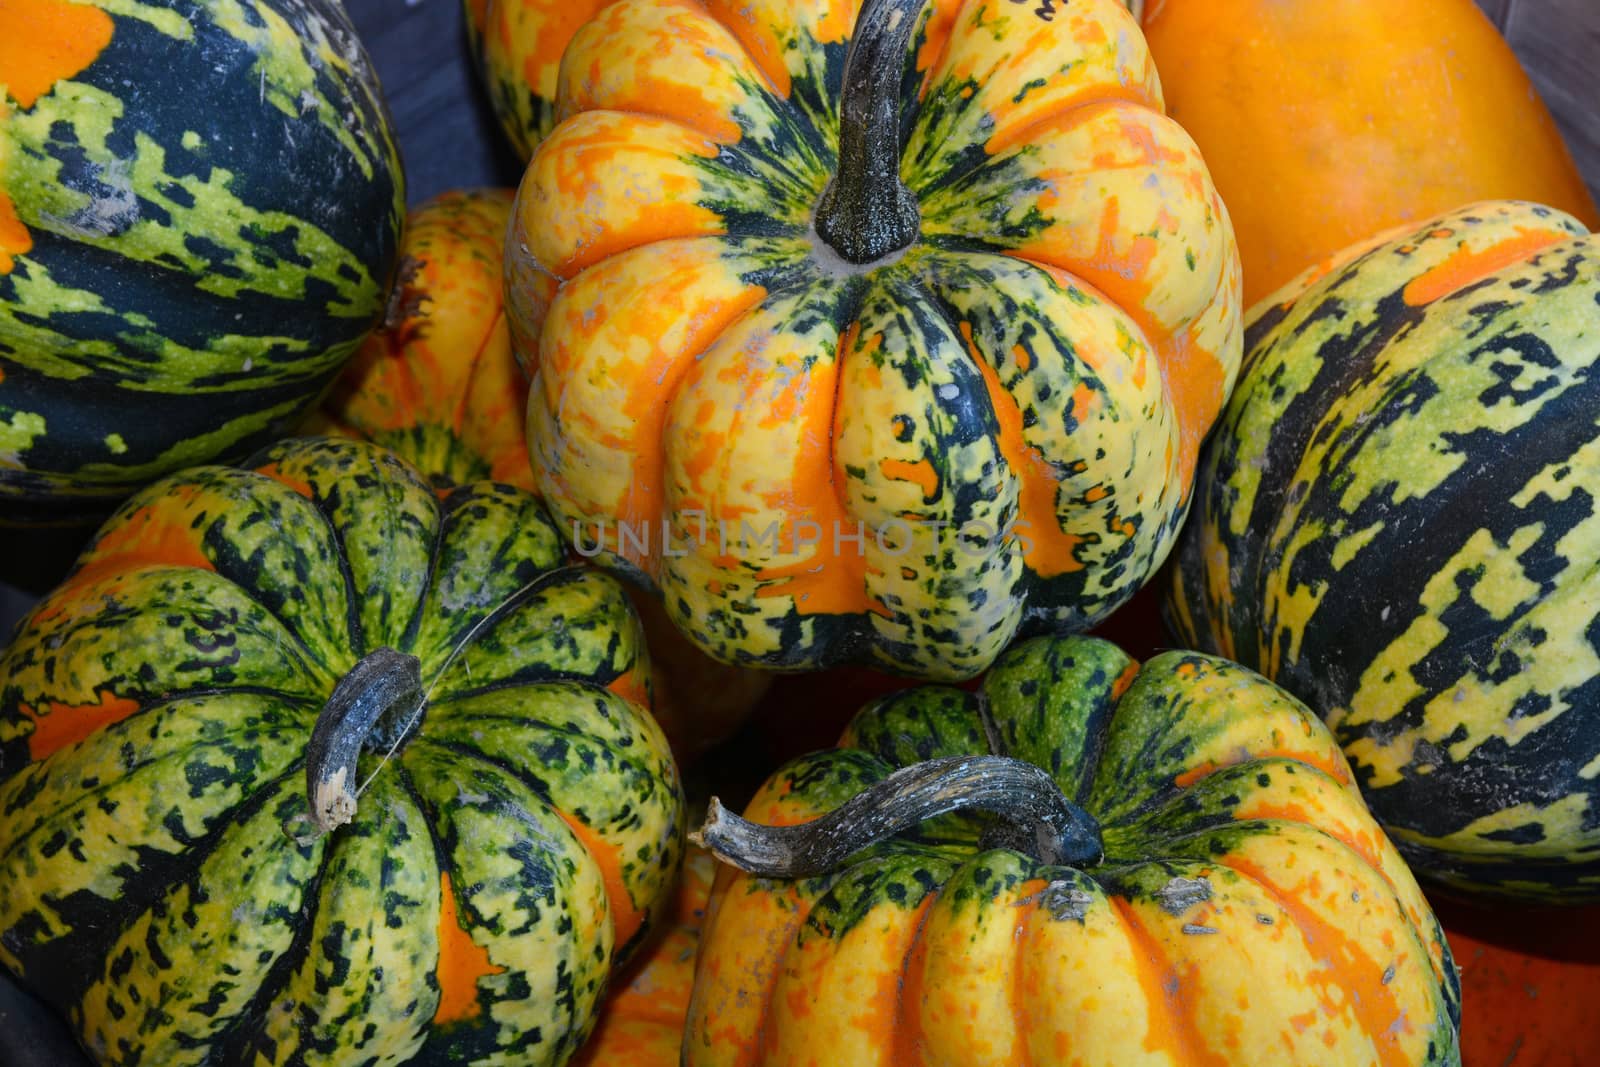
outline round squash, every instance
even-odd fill
[[[1353,765],[1370,805],[1419,874],[1465,890],[1570,900],[1600,899],[1600,474],[1600,238],[1551,208],[1487,201],[1350,249],[1320,273],[1310,272],[1253,308],[1248,326],[1246,370],[1203,459],[1194,519],[1184,534],[1167,605],[1178,640],[1258,668],[1325,716]]]
[[[478,482],[439,497],[410,465],[368,443],[295,438],[256,458],[254,468],[193,467],[135,494],[99,532],[72,575],[25,619],[0,668],[0,961],[69,1019],[85,1049],[101,1064],[372,1062],[563,1064],[585,1037],[612,969],[663,905],[680,855],[681,793],[664,737],[634,696],[643,693],[646,664],[640,633],[619,585],[595,570],[565,565],[563,546],[535,498],[506,486]]]
[[[850,661],[951,680],[979,673],[1018,632],[1085,629],[1125,601],[1166,555],[1186,508],[1196,449],[1232,384],[1238,353],[1238,262],[1226,213],[1188,136],[1162,113],[1157,78],[1132,15],[1112,0],[1026,6],[993,0],[871,0],[828,0],[669,0],[608,7],[575,34],[563,60],[559,126],[540,146],[522,180],[507,253],[512,318],[539,324],[528,432],[540,487],[578,551],[658,584],[675,623],[721,660],[799,670]],[[547,317],[542,279],[561,280]]]
[[[511,190],[450,190],[411,212],[403,245],[401,276],[385,324],[369,336],[322,405],[301,428],[306,433],[334,433],[372,440],[411,462],[440,490],[484,478],[531,490],[535,485],[523,426],[529,386],[512,355],[502,293],[503,247],[512,200]],[[691,644],[667,618],[659,600],[644,589],[628,587],[651,650],[651,707],[680,760],[691,758],[734,732],[767,690],[772,675],[717,663]]]
[[[801,758],[775,773],[749,805],[750,823],[713,806],[702,841],[741,870],[718,873],[701,946],[685,1044],[686,1067],[761,1067],[802,1062],[909,1067],[1028,1063],[1036,1067],[1249,1064],[1458,1065],[1459,988],[1444,937],[1404,863],[1367,812],[1334,739],[1307,709],[1254,673],[1213,657],[1169,651],[1140,666],[1099,638],[1044,638],[1008,650],[975,692],[926,686],[869,704],[849,726],[838,749]]]
[[[229,6],[94,0],[11,0],[0,12],[0,368],[0,522],[97,521],[133,489],[182,466],[246,454],[293,426],[382,314],[397,258],[405,186],[390,121],[371,68],[342,5],[331,0],[249,0]]]
[[[1473,0],[1432,0],[1423,4],[1366,0],[1148,0],[1143,23],[1172,115],[1198,142],[1233,218],[1244,268],[1244,301],[1251,306],[1303,270],[1382,230],[1427,218],[1488,197],[1528,199],[1571,212],[1595,227],[1600,217],[1551,117],[1510,48]]]
[[[695,958],[716,867],[714,858],[703,849],[691,847],[686,852],[672,916],[663,916],[663,934],[638,955],[618,980],[621,984],[605,1002],[590,1041],[571,1062],[571,1067],[679,1067],[687,1011],[693,986]]]

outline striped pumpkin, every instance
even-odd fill
[[[258,457],[255,468],[195,467],[138,492],[99,532],[72,575],[22,623],[0,669],[0,961],[68,1018],[84,1047],[100,1064],[379,1063],[563,1064],[586,1036],[612,969],[664,903],[680,853],[681,795],[663,736],[634,698],[647,670],[640,634],[619,586],[596,571],[564,565],[564,549],[535,498],[505,486],[476,482],[440,498],[411,466],[368,443],[296,438]]]
[[[503,245],[513,196],[511,189],[448,190],[412,211],[408,217],[399,277],[384,324],[369,336],[302,431],[345,435],[368,439],[402,456],[441,489],[485,479],[532,489],[524,426],[527,384],[511,354],[502,298]]]
[[[1250,311],[1245,375],[1203,459],[1195,516],[1178,556],[1167,608],[1180,639],[1259,668],[1324,715],[1343,745],[1373,810],[1420,873],[1465,890],[1569,900],[1600,899],[1600,457],[1600,240],[1561,212],[1527,203],[1485,201],[1355,248],[1294,281]]]
[[[1196,448],[1229,391],[1239,354],[1238,261],[1227,217],[1191,140],[1162,113],[1158,80],[1134,19],[1114,0],[1022,5],[1001,0],[665,0],[608,7],[575,33],[563,59],[559,125],[536,153],[521,184],[508,253],[508,299],[534,380],[528,427],[541,489],[579,550],[659,585],[674,619],[701,647],[725,661],[799,670],[853,660],[934,678],[971,677],[1021,632],[1086,629],[1128,598],[1166,554],[1186,509]]]
[[[381,315],[397,256],[405,190],[393,132],[374,76],[342,5],[332,0],[263,0],[197,5],[167,0],[11,0],[0,8],[0,401],[0,522],[99,519],[132,489],[186,465],[249,453],[297,421]]]
[[[333,433],[372,440],[409,461],[440,490],[484,478],[530,490],[535,486],[523,427],[529,385],[513,358],[502,294],[503,245],[512,202],[511,190],[482,189],[445,192],[411,212],[403,245],[401,276],[386,323],[366,340],[320,408],[301,426],[304,433]],[[735,731],[767,689],[772,675],[718,663],[693,646],[667,618],[658,599],[632,585],[628,590],[651,650],[651,706],[680,760],[691,758]]]
[[[1458,1065],[1459,986],[1444,937],[1407,868],[1365,808],[1335,741],[1307,709],[1253,672],[1211,657],[1170,651],[1140,667],[1104,640],[1039,637],[1004,654],[976,692],[926,686],[869,704],[847,729],[839,749],[801,758],[771,777],[750,805],[751,824],[714,809],[702,837],[718,855],[757,873],[720,872],[702,939],[684,1054],[686,1067],[761,1067],[800,1063],[909,1067],[988,1065],[1174,1067],[1210,1065]]]

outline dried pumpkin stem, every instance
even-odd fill
[[[399,738],[389,736],[413,722],[423,699],[419,658],[384,647],[374,650],[358,662],[339,682],[318,717],[307,747],[306,776],[311,821],[321,832],[330,832],[354,818],[357,802],[356,778],[358,758],[364,746],[385,747]]]
[[[713,797],[704,826],[691,838],[731,865],[762,877],[787,878],[812,877],[835,869],[850,855],[936,815],[973,809],[992,813],[998,820],[984,840],[986,847],[1010,847],[1051,865],[1087,866],[1102,857],[1101,830],[1093,817],[1067,799],[1047,773],[1032,763],[996,755],[934,759],[903,768],[815,821],[790,826],[769,826],[753,823],[727,811]]]
[[[865,0],[846,60],[841,101],[841,126],[838,170],[820,199],[815,218],[816,232],[847,263],[868,264],[912,245],[920,231],[920,214],[916,198],[900,179],[900,95],[911,40],[925,0]]]

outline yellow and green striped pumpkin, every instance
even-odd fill
[[[0,522],[98,521],[133,489],[187,465],[246,456],[293,425],[381,316],[397,258],[405,186],[391,123],[371,67],[341,4],[330,0],[237,0],[197,4],[166,0],[9,0],[0,10]]]
[[[700,836],[719,856],[751,871],[719,872],[702,936],[683,1057],[686,1067],[775,1067],[794,1064],[925,1067],[1027,1064],[1033,1067],[1325,1067],[1458,1067],[1459,986],[1446,941],[1409,871],[1365,807],[1335,740],[1309,710],[1253,672],[1209,656],[1169,651],[1141,666],[1099,638],[1036,638],[1005,653],[975,692],[928,686],[880,699],[858,713],[837,749],[800,758],[769,777],[741,820],[717,809]]]
[[[1181,640],[1239,660],[1273,678],[1325,716],[1343,745],[1372,808],[1420,874],[1465,890],[1572,901],[1600,899],[1600,454],[1600,240],[1567,215],[1534,204],[1500,201],[1475,204],[1351,249],[1296,280],[1251,309],[1242,380],[1203,458],[1194,513],[1177,555],[1167,608]]]
[[[620,586],[594,569],[570,566],[553,527],[531,494],[481,481],[438,495],[414,468],[373,444],[306,437],[274,446],[246,469],[208,465],[178,473],[133,496],[100,531],[71,575],[23,621],[0,666],[0,961],[68,1019],[99,1064],[416,1063],[561,1065],[584,1040],[612,970],[666,905],[681,850],[681,789],[661,731],[638,703],[648,667],[639,629]]]
[[[1019,633],[1087,628],[1127,599],[1167,554],[1186,509],[1195,452],[1230,389],[1240,352],[1238,259],[1229,221],[1191,139],[1162,112],[1158,80],[1135,19],[1114,0],[1028,5],[992,0],[667,0],[609,6],[575,32],[562,60],[557,125],[536,151],[520,187],[506,267],[513,342],[534,375],[528,431],[541,490],[578,549],[658,585],[675,622],[714,657],[793,670],[852,660],[937,679],[973,676]]]

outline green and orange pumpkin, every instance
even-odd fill
[[[502,295],[503,245],[513,198],[510,189],[449,190],[409,214],[400,278],[385,323],[368,338],[301,432],[340,434],[374,441],[411,462],[440,490],[483,478],[530,490],[535,486],[523,427],[529,386],[513,356]],[[659,601],[644,589],[628,587],[651,650],[651,709],[666,731],[680,761],[696,755],[733,733],[766,691],[772,675],[718,663],[693,646],[667,619]]]
[[[965,1067],[982,1064],[1208,1067],[1212,1065],[1458,1065],[1459,984],[1442,932],[1400,856],[1367,811],[1334,738],[1307,708],[1251,671],[1209,656],[1169,651],[1141,666],[1099,638],[1036,638],[1005,653],[975,692],[925,686],[868,704],[846,731],[840,748],[800,758],[773,774],[749,805],[747,822],[713,807],[703,843],[742,869],[719,872],[703,934],[682,1062],[689,1067],[849,1064],[853,1067]]]
[[[342,5],[331,0],[263,0],[197,5],[167,0],[9,0],[0,14],[0,522],[98,521],[133,489],[186,465],[243,456],[281,435],[299,419],[381,316],[397,259],[405,187],[391,123],[375,77]]]
[[[133,496],[98,533],[71,576],[24,620],[0,663],[0,962],[69,1019],[86,1051],[104,1065],[345,1062],[562,1065],[583,1041],[612,972],[664,906],[680,856],[681,792],[663,735],[639,703],[648,669],[640,632],[621,587],[594,569],[574,566],[535,497],[503,485],[475,482],[439,496],[414,468],[370,443],[298,438],[273,447],[246,469],[208,465],[178,473]]]
[[[1227,215],[1190,138],[1162,112],[1157,76],[1133,16],[1112,0],[1036,5],[990,0],[668,0],[608,6],[574,34],[562,60],[557,125],[536,151],[520,187],[506,264],[513,340],[534,376],[528,432],[540,489],[579,550],[658,585],[675,623],[721,660],[801,670],[850,660],[950,680],[979,673],[1018,633],[1088,628],[1128,598],[1166,555],[1186,510],[1195,451],[1233,383],[1240,345],[1238,259]]]
[[[1302,276],[1251,309],[1242,381],[1204,455],[1194,515],[1173,568],[1168,609],[1180,640],[1258,668],[1325,716],[1353,765],[1371,807],[1420,875],[1469,891],[1563,900],[1600,899],[1600,433],[1600,240],[1562,212],[1529,203],[1486,201],[1377,238]]]

